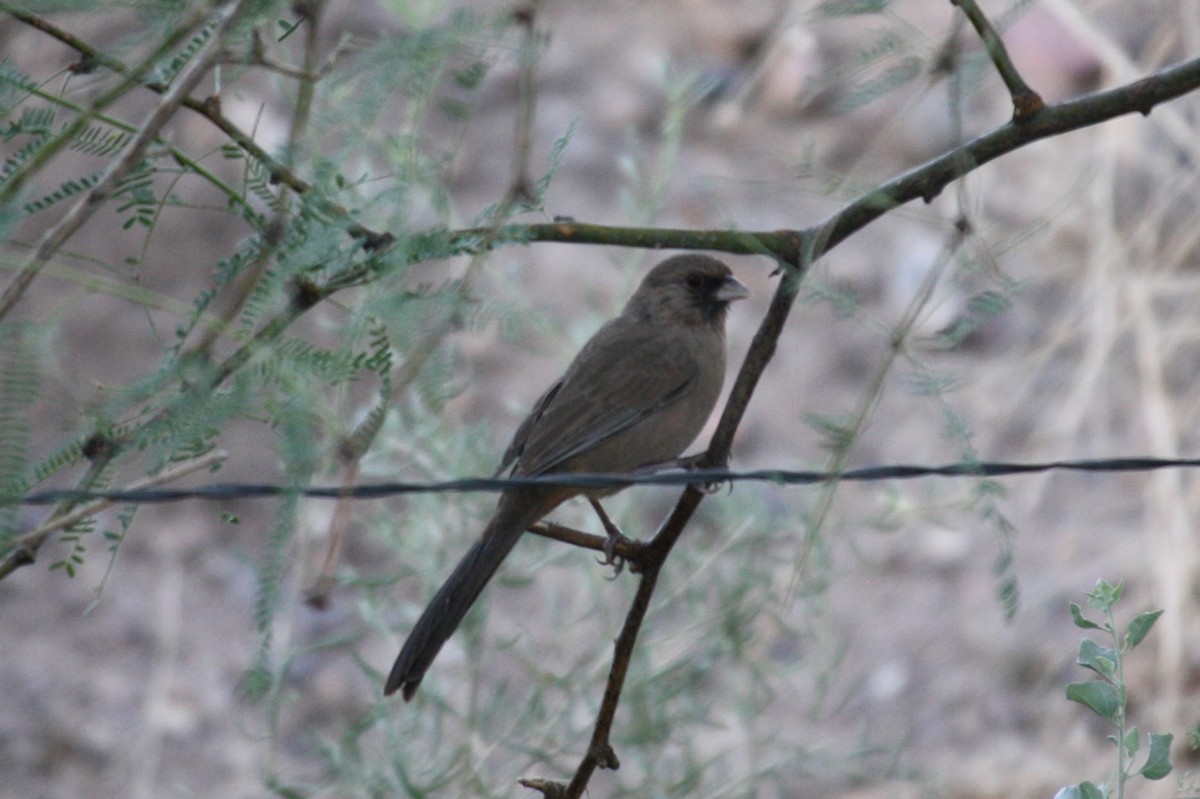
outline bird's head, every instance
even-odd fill
[[[658,264],[646,275],[626,306],[626,312],[661,322],[694,325],[709,325],[722,328],[729,303],[749,296],[748,288],[735,277],[727,265],[712,257],[696,254],[685,254],[672,257]]]

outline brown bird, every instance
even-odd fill
[[[647,274],[618,317],[608,322],[583,346],[562,377],[545,392],[517,430],[497,473],[527,476],[563,473],[624,473],[677,458],[701,431],[721,392],[725,369],[725,319],[729,303],[748,296],[748,291],[725,264],[708,256],[685,254],[661,262]],[[567,499],[583,493],[593,499],[618,489],[586,490],[574,487],[534,486],[504,490],[491,521],[422,614],[398,656],[386,682],[385,695],[400,690],[406,701],[412,698],[429,666],[523,532]]]

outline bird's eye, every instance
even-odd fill
[[[687,278],[687,285],[692,288],[700,288],[703,284],[703,277],[698,274],[689,274]]]

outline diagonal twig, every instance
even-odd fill
[[[1045,104],[1040,95],[1028,86],[1016,68],[1001,38],[975,0],[951,0],[951,3],[961,9],[978,33],[988,54],[1010,93],[1014,108],[1013,121],[1019,124],[1032,117],[1044,108]]]

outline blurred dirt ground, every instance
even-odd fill
[[[1187,99],[1037,145],[990,164],[932,202],[893,213],[834,251],[811,278],[813,300],[798,305],[734,445],[735,467],[823,467],[828,456],[810,418],[852,414],[889,356],[889,337],[950,241],[962,206],[973,230],[935,291],[912,336],[913,359],[899,358],[849,465],[956,462],[965,443],[946,429],[960,419],[979,458],[1024,461],[1128,455],[1196,455],[1199,280],[1197,276],[1197,99]],[[774,566],[772,615],[752,622],[764,660],[778,667],[774,710],[755,723],[778,732],[771,751],[798,762],[787,797],[1049,797],[1065,783],[1103,779],[1111,759],[1103,727],[1062,695],[1066,682],[1087,678],[1073,663],[1079,638],[1066,610],[1101,578],[1129,584],[1123,614],[1159,607],[1168,611],[1129,667],[1133,717],[1142,728],[1175,732],[1177,772],[1158,786],[1136,786],[1137,797],[1195,795],[1176,781],[1193,765],[1185,734],[1200,718],[1195,574],[1197,490],[1188,472],[1144,474],[1054,474],[1005,479],[996,507],[1013,523],[1021,609],[1005,623],[992,570],[1000,549],[998,531],[971,505],[977,485],[936,481],[841,486],[824,525],[827,543],[801,578],[822,583],[820,635],[796,642],[773,624],[799,610],[792,557]],[[816,2],[547,2],[536,19],[549,34],[541,66],[534,150],[542,155],[574,123],[575,129],[546,210],[594,223],[771,229],[812,225],[844,199],[1005,121],[1010,101],[965,28],[967,102],[956,112],[949,81],[923,76],[888,87],[914,56],[935,54],[957,27],[954,6],[941,0],[901,0],[879,15],[821,16]],[[238,697],[237,685],[258,645],[250,538],[268,527],[267,511],[242,503],[242,525],[217,525],[211,509],[189,505],[145,508],[93,607],[107,564],[98,551],[74,581],[34,566],[0,583],[0,795],[34,797],[264,796],[263,775],[278,770],[320,778],[310,730],[331,731],[360,717],[377,692],[348,656],[333,662],[297,655],[295,692],[275,719]],[[486,280],[501,295],[529,294],[543,318],[501,336],[494,327],[457,336],[462,393],[446,406],[451,421],[489,419],[500,440],[591,328],[620,302],[652,254],[540,245],[497,253]],[[1049,102],[1119,83],[1200,52],[1200,9],[1186,0],[1132,3],[1048,1],[1031,5],[1003,32],[1017,66]],[[158,347],[119,300],[85,297],[62,323],[49,397],[64,397],[39,437],[48,448],[88,395],[91,376],[137,375]],[[488,74],[453,170],[453,198],[466,221],[507,188],[516,68],[510,58]],[[792,525],[813,504],[813,490],[739,486],[706,528],[684,541],[694,559],[714,556],[723,544],[716,518],[742,529]],[[683,120],[677,160],[669,161],[657,214],[635,219],[636,199],[658,175],[671,90],[689,75],[710,88]],[[340,592],[324,614],[300,606],[298,577],[278,635],[306,642],[359,627],[354,595]],[[729,258],[754,295],[731,314],[731,369],[737,367],[775,287],[763,259]],[[329,35],[391,33],[401,23],[381,5],[338,3],[328,13]],[[959,321],[983,290],[1001,291],[1009,303],[955,348],[938,348],[935,334]],[[232,236],[216,228],[183,230],[146,256],[147,264],[182,263]],[[521,625],[543,594],[492,588],[487,597],[498,638]],[[71,56],[9,20],[0,25],[2,48],[18,64]],[[274,471],[259,432],[237,439],[225,480]],[[622,607],[631,581],[584,587],[552,565],[545,591],[589,592]],[[364,572],[398,554],[362,529],[346,558]],[[478,521],[469,511],[447,510],[451,559]],[[117,36],[106,21],[73,14],[59,21],[100,41]],[[361,641],[356,654],[384,669],[399,639]],[[186,300],[205,275],[146,274]],[[642,646],[674,648],[667,600],[664,619]],[[952,378],[955,388],[937,399],[918,390],[929,374]],[[865,66],[863,50],[892,42],[897,55]],[[713,730],[710,747],[737,747],[740,730]],[[858,300],[850,313],[817,296],[839,290]],[[592,796],[606,796],[625,771],[593,781]],[[188,133],[199,146],[220,141],[200,123]],[[329,508],[315,506],[309,527],[323,530]],[[742,679],[717,663],[716,687]],[[652,494],[646,514],[665,508],[670,495]],[[984,3],[984,11],[1007,20],[1008,4]],[[704,579],[677,574],[682,593]],[[431,586],[404,588],[413,603]],[[237,97],[252,116],[260,98]],[[264,757],[263,738],[281,741]]]

